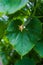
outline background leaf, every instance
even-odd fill
[[[18,62],[15,63],[15,65],[35,65],[34,61],[28,58],[23,58],[23,59],[18,61]]]
[[[0,11],[1,13],[5,13],[6,15],[6,13],[10,14],[14,13],[19,10],[27,4],[28,0],[7,0],[3,1],[5,0],[0,0]]]

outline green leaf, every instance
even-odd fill
[[[33,19],[32,17],[32,19],[28,25],[27,24],[27,29],[31,40],[34,42],[35,40],[35,42],[40,39],[42,30],[42,25],[39,19],[38,19],[34,17]],[[27,20],[27,22],[28,22],[28,21]]]
[[[40,41],[36,43],[36,45],[34,49],[39,55],[39,56],[43,58],[43,40],[40,40]]]
[[[31,59],[27,58],[23,58],[23,59],[16,62],[15,65],[35,65],[34,61]]]
[[[22,56],[26,54],[30,51],[31,51],[31,50],[34,46],[33,42],[31,41],[28,35],[28,33],[25,29],[21,32],[19,29],[19,27],[21,23],[21,21],[15,21],[11,22],[7,30],[8,32],[6,35],[6,36],[8,39],[11,45],[13,45],[14,49],[21,55],[22,55]],[[19,24],[19,22],[20,22],[20,23]],[[15,24],[16,24],[16,25],[15,26]],[[11,28],[11,26],[12,26],[12,27]]]
[[[14,13],[22,8],[27,4],[28,0],[7,0],[3,1],[5,0],[0,0],[0,13],[6,13],[10,14]]]

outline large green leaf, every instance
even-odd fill
[[[19,10],[23,7],[25,6],[28,1],[29,0],[0,0],[0,13],[6,13],[10,14],[14,13]]]
[[[16,62],[15,65],[36,65],[32,59],[27,58],[23,58],[23,59]]]
[[[28,33],[25,29],[21,32],[19,29],[20,24],[21,26],[21,21],[17,21],[19,20],[11,22],[7,29],[8,32],[6,36],[8,39],[11,45],[13,45],[13,46],[18,53],[23,56],[24,55],[30,51],[32,50],[30,49],[32,49],[34,45],[32,41],[30,39],[28,35]],[[19,24],[19,22],[20,22],[20,23]],[[16,25],[15,26],[15,24],[16,24]]]
[[[40,40],[40,41],[36,43],[36,45],[34,49],[40,56],[41,57],[43,57],[43,40]]]
[[[10,23],[7,29],[8,32],[7,37],[9,41],[14,47],[17,52],[21,55],[23,56],[24,55],[27,53],[33,48],[34,44],[33,44],[35,40],[35,44],[36,43],[40,36],[42,27],[41,24],[41,22],[36,18],[31,21],[30,22],[28,26],[21,32],[19,29],[19,26],[22,24],[21,21],[17,20]],[[16,25],[15,26],[15,24],[16,24]],[[26,28],[27,28],[27,29],[26,30]]]

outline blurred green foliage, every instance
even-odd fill
[[[0,64],[1,65],[27,65],[25,64],[30,65],[43,65],[43,0],[0,0],[0,62],[3,64]]]

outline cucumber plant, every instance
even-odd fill
[[[30,65],[43,65],[43,0],[0,0],[0,65],[27,65],[25,64]]]

